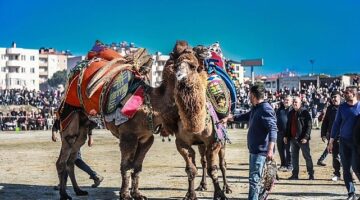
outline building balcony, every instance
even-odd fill
[[[47,77],[48,76],[48,72],[46,71],[39,71],[39,76],[43,77]]]
[[[6,51],[7,54],[17,54],[17,55],[21,54],[21,49],[17,48],[7,48]]]
[[[156,77],[155,81],[156,79],[156,82],[161,82],[162,81],[162,77]]]
[[[46,62],[39,62],[39,66],[42,67],[47,67],[48,65],[48,63]]]
[[[158,71],[163,71],[164,67],[163,65],[159,65],[161,66],[157,66],[156,69]]]
[[[6,66],[11,67],[19,67],[23,65],[23,62],[22,61],[14,60],[9,60],[6,62]]]

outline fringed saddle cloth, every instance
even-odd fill
[[[75,68],[71,70],[66,88],[64,103],[77,108],[82,108],[87,115],[95,116],[99,114],[105,116],[105,118],[111,121],[115,119],[106,116],[113,116],[116,111],[121,112],[116,115],[127,119],[120,121],[124,122],[135,114],[138,108],[142,105],[144,97],[144,82],[142,77],[152,65],[152,59],[143,48],[139,48],[134,54],[124,57],[114,50],[107,47],[97,40],[94,46],[87,56],[87,59],[77,64]]]

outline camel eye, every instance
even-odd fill
[[[197,66],[193,65],[190,64],[190,69],[192,70],[196,70],[197,68]]]

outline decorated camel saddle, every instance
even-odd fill
[[[224,60],[220,46],[218,42],[216,42],[209,47],[199,46],[195,47],[194,50],[199,58],[203,60],[204,68],[208,74],[207,86],[206,93],[208,102],[207,105],[209,114],[213,120],[213,126],[217,133],[216,136],[219,141],[228,140],[227,135],[226,128],[221,124],[217,122],[229,115],[229,113],[234,111],[235,107],[236,97],[236,90],[233,82],[228,74],[225,69]]]
[[[114,50],[107,47],[99,41],[96,41],[95,45],[89,52],[86,60],[79,62],[70,72],[63,103],[59,110],[60,117],[64,123],[60,125],[64,129],[67,125],[69,120],[63,119],[71,119],[71,113],[64,113],[61,111],[70,109],[63,109],[66,105],[74,108],[69,110],[81,109],[89,116],[103,115],[105,119],[110,121],[115,120],[117,125],[124,122],[133,117],[137,110],[143,103],[144,97],[144,93],[146,89],[143,78],[152,64],[152,59],[143,48],[139,48],[137,51],[130,55],[122,56]]]

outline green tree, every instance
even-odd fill
[[[48,84],[52,87],[56,87],[60,84],[64,85],[65,86],[67,79],[67,74],[66,70],[62,70],[64,71],[58,71],[53,74],[52,78],[48,80]]]

